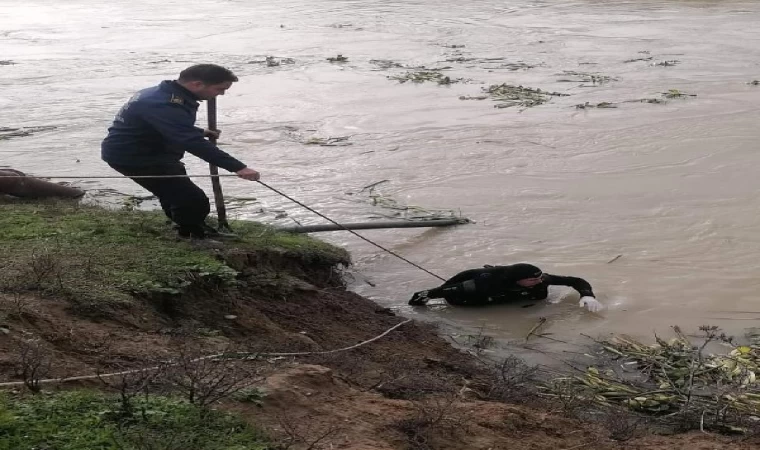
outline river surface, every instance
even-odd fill
[[[56,126],[29,136],[0,141],[0,163],[39,176],[86,176],[115,174],[99,159],[99,145],[115,112],[134,91],[174,77],[190,63],[211,62],[228,65],[241,79],[218,103],[224,148],[263,173],[263,180],[339,221],[364,221],[399,212],[371,202],[365,186],[387,179],[372,192],[401,204],[460,212],[476,223],[453,228],[362,231],[364,235],[445,278],[470,267],[530,261],[550,273],[581,276],[590,281],[607,311],[595,315],[578,308],[576,295],[561,288],[552,291],[551,300],[526,309],[519,305],[467,310],[437,307],[414,310],[405,305],[412,292],[437,285],[439,280],[344,232],[318,235],[351,250],[356,264],[353,289],[404,315],[445,323],[462,335],[482,332],[502,340],[522,339],[542,316],[549,320],[541,330],[560,340],[578,342],[583,334],[627,333],[646,340],[676,324],[689,331],[710,323],[735,334],[760,322],[760,130],[760,87],[749,83],[760,78],[760,3],[735,1],[630,1],[362,0],[154,1],[0,1],[0,7],[0,70],[0,127]],[[234,201],[232,215],[281,225],[322,223],[322,219],[254,183],[225,178],[225,194],[239,198],[257,197],[257,202]],[[460,96],[479,96],[483,87],[501,82],[568,94],[532,108],[495,108],[492,100],[460,100]],[[372,60],[391,60],[401,65],[443,69],[450,78],[470,81],[452,84],[398,82],[386,77],[407,72],[401,67],[384,68]],[[77,186],[146,195],[128,180],[81,180]],[[624,101],[657,98],[672,89],[695,95],[658,104]],[[206,164],[188,156],[189,172],[205,173]],[[332,146],[304,145],[312,138],[338,138]],[[584,82],[584,72],[612,78],[603,83]],[[615,102],[616,108],[576,108],[585,103]],[[349,59],[341,64],[326,61],[340,53]],[[267,55],[281,63],[276,67],[262,63]]]

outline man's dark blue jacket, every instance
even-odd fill
[[[139,91],[122,108],[116,116],[101,147],[101,156],[104,161],[114,165],[140,167],[178,164],[186,151],[217,166],[232,172],[237,172],[247,166],[243,163],[229,155],[204,138],[202,129],[195,127],[196,115],[199,105],[197,97],[188,90],[174,81],[164,81],[157,86]]]

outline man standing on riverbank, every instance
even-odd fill
[[[118,172],[128,177],[149,176],[178,176],[171,178],[131,178],[138,184],[155,195],[165,213],[178,227],[179,237],[201,239],[218,232],[206,224],[205,220],[210,212],[210,202],[203,190],[186,177],[185,166],[180,162],[186,151],[214,165],[235,173],[242,178],[253,181],[259,180],[260,174],[220,149],[205,137],[218,137],[220,131],[197,128],[195,124],[199,101],[212,99],[224,94],[238,78],[228,69],[214,64],[198,64],[183,70],[176,81],[163,81],[157,86],[139,91],[118,112],[101,147],[101,158]]]
[[[584,307],[593,312],[597,312],[603,310],[603,305],[596,300],[590,284],[582,278],[545,274],[537,266],[522,263],[507,266],[485,266],[484,268],[467,270],[459,273],[437,288],[416,292],[408,303],[415,306],[425,305],[429,299],[443,298],[450,304],[458,306],[479,306],[525,300],[542,300],[548,298],[548,287],[554,285],[570,286],[581,295],[579,306]]]

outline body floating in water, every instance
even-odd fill
[[[466,270],[457,274],[438,287],[428,290],[416,292],[408,303],[414,306],[423,306],[431,299],[444,298],[448,304],[459,306],[478,306],[528,300],[545,300],[548,295],[548,287],[553,285],[570,286],[581,295],[579,306],[584,307],[593,312],[601,311],[604,307],[595,297],[591,286],[586,280],[576,277],[547,274],[537,267],[530,264],[521,263],[507,266],[487,266],[483,268]]]

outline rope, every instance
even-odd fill
[[[430,271],[411,261],[391,250],[386,248],[359,234],[354,231],[347,228],[330,218],[269,185],[261,181],[256,182],[293,202],[327,220],[335,225],[384,251],[440,280],[445,282],[446,279]],[[202,178],[225,177],[238,177],[234,174],[220,174],[210,175],[158,175],[136,176],[124,176],[120,175],[102,176],[36,176],[33,178],[81,179],[93,179],[146,178]],[[0,175],[0,178],[25,178],[28,176],[16,175]]]
[[[445,282],[447,280],[440,276],[403,257],[396,253],[347,228],[335,221],[300,202],[261,181],[256,181],[260,184],[284,197],[297,204],[314,213],[356,236],[369,243],[394,256],[440,280]]]
[[[0,175],[0,178],[44,178],[67,179],[115,179],[128,178],[133,179],[156,178],[203,178],[226,177],[239,177],[235,174],[217,174],[215,175],[207,174],[205,175],[153,175],[131,176],[114,175],[92,176],[39,176],[17,175]],[[0,172],[5,169],[0,168]]]
[[[304,352],[264,353],[236,353],[232,354],[222,353],[204,356],[191,360],[190,363],[199,362],[205,360],[212,360],[219,359],[224,357],[245,360],[253,360],[268,357],[291,357],[329,354],[347,351],[360,347],[375,341],[385,336],[399,327],[412,321],[412,319],[408,319],[403,322],[397,324],[387,330],[381,334],[372,338],[348,347],[326,351]],[[38,384],[60,383],[113,377],[127,375],[142,372],[156,371],[164,368],[176,366],[180,364],[178,361],[167,365],[143,368],[103,374],[94,374],[60,378],[37,380]],[[16,382],[4,382],[0,383],[0,388],[25,386],[25,381],[18,381]]]

